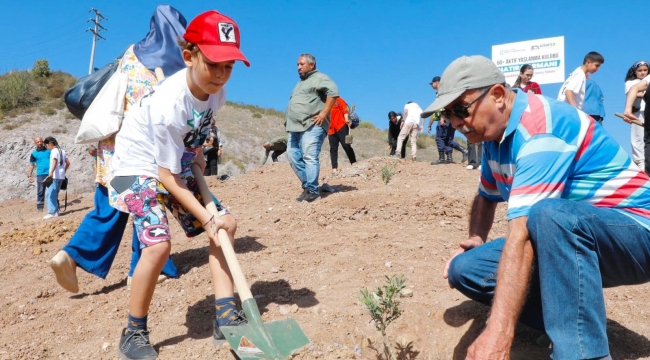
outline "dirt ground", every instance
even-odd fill
[[[467,207],[476,190],[478,172],[465,170],[461,165],[432,166],[427,163],[375,158],[341,168],[341,174],[333,176],[324,168],[320,180],[340,189],[341,193],[327,194],[315,203],[296,203],[301,188],[287,163],[269,164],[225,181],[210,180],[211,189],[239,220],[236,251],[265,321],[294,317],[312,341],[295,359],[381,359],[378,334],[357,297],[361,288],[383,285],[385,275],[405,274],[413,296],[401,298],[402,316],[387,329],[392,345],[401,359],[464,359],[467,347],[480,332],[489,310],[449,288],[442,276],[444,261],[466,235]],[[54,221],[44,222],[31,200],[6,200],[0,207],[0,359],[114,359],[120,330],[125,324],[129,294],[125,285],[130,256],[131,231],[127,231],[107,280],[97,278],[79,269],[80,293],[74,296],[58,286],[47,261],[64,245],[93,204],[91,193],[73,196],[65,214]],[[173,225],[172,258],[181,272],[180,278],[167,280],[156,288],[149,318],[151,340],[163,359],[233,359],[228,344],[216,349],[211,342],[214,299],[207,266],[208,246],[206,235],[186,239],[177,223]],[[606,289],[609,340],[613,359],[650,359],[650,326],[648,318],[649,285]],[[522,326],[517,331],[512,357],[516,359],[548,359],[551,350],[534,344],[540,333]],[[499,206],[491,238],[505,235],[505,206]],[[398,172],[386,187],[381,181],[381,167],[394,163]]]

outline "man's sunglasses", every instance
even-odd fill
[[[441,112],[441,115],[447,119],[451,119],[452,114],[460,118],[464,119],[470,116],[468,109],[475,103],[485,96],[489,92],[491,87],[484,91],[481,95],[468,104],[466,105],[462,105],[459,103],[452,105],[451,109],[446,109]]]

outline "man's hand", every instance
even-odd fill
[[[28,182],[31,183],[34,181],[32,175],[28,175]]]
[[[624,116],[623,120],[628,123],[633,125],[633,121],[640,121],[630,110],[624,112]]]
[[[327,114],[319,113],[312,118],[313,120],[313,124],[316,125],[320,126],[326,118],[327,116]]]
[[[448,280],[448,272],[451,261],[457,256],[469,250],[479,246],[483,244],[483,242],[480,238],[476,237],[471,238],[463,241],[459,243],[460,248],[453,252],[450,258],[446,263],[443,272],[443,278]],[[454,287],[449,283],[450,288]]]
[[[221,156],[222,151],[220,147],[217,152],[217,156],[220,157],[221,157]]]
[[[504,335],[492,330],[489,325],[487,327],[483,332],[472,344],[468,349],[466,358],[471,360],[478,359],[502,360],[510,359],[510,351],[512,340]]]
[[[391,149],[391,145],[387,145],[386,150],[390,150]]]
[[[428,133],[431,133],[432,128],[430,124],[428,127]]]

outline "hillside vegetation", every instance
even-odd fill
[[[76,78],[64,72],[50,70],[45,59],[35,62],[34,69],[27,71],[15,71],[0,75],[0,160],[5,166],[0,172],[0,201],[11,198],[32,198],[34,185],[28,183],[25,174],[28,164],[29,154],[33,148],[33,136],[54,136],[62,147],[68,152],[72,163],[68,177],[74,179],[70,184],[70,193],[92,191],[92,161],[85,151],[86,145],[75,145],[73,140],[81,122],[69,113],[63,101],[64,91],[76,82]],[[263,143],[279,136],[286,136],[284,129],[284,113],[275,109],[229,101],[216,115],[216,122],[221,131],[224,145],[219,174],[234,175],[244,173],[260,166],[264,154]],[[351,132],[355,139],[353,145],[358,161],[380,156],[387,156],[387,132],[378,128],[368,119]],[[437,150],[433,136],[422,134],[417,138],[418,161],[429,162],[437,158]],[[321,152],[322,172],[327,175],[331,166],[329,143],[326,138]],[[349,165],[345,152],[339,148],[339,167],[343,168]],[[455,152],[455,161],[461,161],[460,153]],[[282,155],[279,162],[287,162],[286,155]],[[410,160],[410,145],[407,145],[407,156]],[[363,116],[363,109],[358,107],[358,113]]]

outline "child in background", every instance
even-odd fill
[[[559,92],[557,100],[566,102],[578,109],[582,110],[586,92],[586,80],[587,74],[593,74],[598,71],[600,67],[605,61],[603,56],[596,52],[589,52],[584,58],[583,65],[572,72],[564,83]]]
[[[237,310],[235,303],[233,280],[217,240],[217,229],[224,228],[233,243],[237,224],[233,216],[213,197],[219,211],[219,217],[215,218],[204,207],[190,166],[196,162],[203,170],[206,166],[201,147],[209,133],[214,113],[225,104],[225,85],[230,78],[236,59],[250,65],[240,50],[240,34],[236,23],[231,19],[215,11],[208,11],[200,15],[189,24],[180,44],[186,68],[169,77],[150,94],[142,98],[139,107],[131,111],[116,139],[115,153],[112,161],[114,178],[109,183],[111,205],[134,216],[134,222],[142,251],[142,255],[133,275],[127,327],[121,333],[118,355],[123,359],[155,359],[158,355],[150,344],[147,317],[158,276],[170,253],[171,239],[165,207],[171,210],[189,236],[194,236],[206,229],[210,242],[209,264],[215,296],[217,319],[214,324],[213,342],[218,345],[226,340],[218,327],[240,325],[246,323],[243,313]]]

